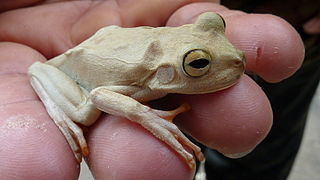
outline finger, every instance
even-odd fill
[[[87,160],[94,177],[97,179],[128,179],[129,176],[133,179],[192,179],[194,173],[181,158],[171,148],[155,137],[139,125],[122,118],[111,116],[103,116],[92,128],[95,130],[90,132],[87,137],[90,149],[90,154]]]
[[[151,1],[144,0],[132,1],[122,1],[110,0],[108,1],[75,1],[56,3],[22,9],[13,11],[9,11],[0,15],[0,40],[5,41],[12,41],[27,45],[39,51],[48,58],[52,57],[65,51],[87,38],[94,33],[101,27],[113,24],[127,27],[131,26],[146,25],[157,26],[164,25],[167,19],[175,10],[184,5],[196,1],[207,1],[205,0],[184,0],[180,1],[170,0],[165,3],[159,0]]]
[[[200,2],[211,1],[213,0],[184,0],[180,1],[172,0],[167,0],[165,4],[160,0],[147,1],[149,0],[123,1],[116,0],[98,4],[92,8],[74,25],[72,33],[74,42],[81,42],[87,38],[99,29],[104,26],[113,24],[125,27],[146,26],[144,25],[157,27],[158,26],[163,26],[170,15],[177,9],[189,3],[196,2]],[[92,23],[92,19],[100,19],[100,21]]]
[[[269,102],[267,98],[259,86],[245,75],[240,80],[238,84],[228,89],[211,94],[186,96],[187,95],[171,96],[166,100],[166,104],[175,104],[177,105],[186,102],[190,103],[192,108],[190,112],[184,113],[179,116],[176,122],[183,130],[208,147],[215,149],[225,154],[242,154],[250,151],[265,138],[271,127],[272,123],[272,111]]]
[[[11,179],[14,177],[29,179],[36,177],[42,179],[74,179],[78,177],[79,171],[79,167],[68,144],[59,130],[47,114],[42,104],[38,99],[31,87],[26,73],[26,69],[32,61],[45,59],[40,54],[32,49],[25,46],[12,43],[0,43],[0,135],[0,140],[2,144],[0,147],[0,173],[1,179]]]
[[[262,14],[247,14],[237,11],[231,11],[222,6],[212,3],[200,3],[196,4],[192,4],[179,9],[168,19],[168,25],[178,25],[194,21],[197,16],[203,12],[210,11],[216,12],[220,14],[225,18],[226,24],[226,35],[234,45],[245,52],[247,63],[247,70],[252,72],[260,76],[267,81],[272,82],[278,82],[290,76],[300,67],[304,57],[304,45],[299,35],[292,26],[280,18],[275,16]]]

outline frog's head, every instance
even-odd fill
[[[158,67],[155,74],[149,84],[150,89],[165,91],[169,93],[197,94],[213,92],[227,88],[235,84],[244,72],[245,68],[245,59],[243,53],[231,44],[224,35],[225,27],[225,23],[223,19],[220,15],[213,13],[204,13],[198,17],[197,21],[193,25],[185,26],[181,31],[186,32],[186,27],[188,33],[175,38],[179,38],[179,44],[182,44],[181,50],[176,50],[175,55],[166,58],[169,59],[174,57],[176,60],[172,60],[165,62]]]

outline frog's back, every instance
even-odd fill
[[[89,90],[99,86],[118,85],[134,85],[138,86],[143,84],[146,79],[152,75],[155,69],[157,61],[156,59],[146,59],[146,53],[151,47],[152,54],[156,57],[157,53],[156,51],[157,41],[154,37],[154,32],[151,27],[126,28],[122,28],[115,26],[110,26],[100,30],[92,37],[61,55],[47,62],[50,64],[57,67],[85,88]]]

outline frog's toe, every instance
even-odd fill
[[[164,111],[160,110],[152,109],[153,112],[157,114],[157,115],[163,119],[164,119],[170,122],[173,122],[173,120],[178,114],[189,111],[191,108],[190,104],[184,103],[177,108],[173,110],[169,111]]]
[[[144,113],[146,119],[143,121],[142,125],[147,129],[152,132],[155,136],[162,140],[170,146],[183,158],[190,168],[195,168],[196,164],[195,162],[195,158],[196,157],[199,161],[205,160],[204,159],[204,157],[202,153],[200,148],[189,140],[178,128],[176,125],[160,116],[166,112],[150,109],[151,110]],[[189,148],[194,152],[195,157],[192,154],[186,149]],[[186,107],[181,107],[184,108]],[[152,119],[153,121],[150,120]]]
[[[166,121],[162,119],[157,119],[156,121],[169,131],[181,144],[186,146],[190,148],[194,153],[196,157],[199,161],[203,161],[205,159],[203,153],[201,152],[201,148],[196,145],[189,140],[180,130],[176,125],[170,122]]]
[[[61,112],[58,116],[60,117],[58,117],[54,115],[52,118],[55,122],[58,127],[65,137],[70,147],[73,152],[76,159],[79,163],[82,161],[82,155],[87,156],[89,153],[88,147],[82,131],[80,127],[74,123],[71,119]]]
[[[188,165],[191,169],[195,169],[196,165],[196,163],[194,159],[194,158],[190,159],[187,159],[187,163]]]
[[[80,147],[80,153],[85,156],[87,156],[89,153],[89,149],[85,139],[83,133],[82,129],[70,119],[66,121],[66,122],[70,131],[71,131],[73,136],[72,135],[73,140],[75,140],[78,147]]]

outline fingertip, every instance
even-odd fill
[[[272,122],[272,110],[269,102],[266,96],[258,85],[248,77],[245,76],[240,79],[239,83],[229,89],[211,94],[178,97],[175,101],[179,100],[181,97],[184,101],[188,100],[192,106],[192,111],[182,114],[179,118],[177,122],[186,132],[205,145],[209,147],[217,150],[225,154],[236,154],[246,152],[251,150],[265,138],[271,128]]]
[[[226,30],[226,35],[235,46],[244,51],[247,61],[247,69],[252,72],[258,75],[268,82],[278,82],[289,77],[297,71],[303,62],[304,56],[304,46],[301,37],[291,25],[281,18],[270,14],[246,14],[241,16],[233,16],[227,17],[228,24]]]
[[[93,130],[88,134],[88,139],[90,151],[91,152],[87,160],[94,177],[98,179],[128,179],[129,177],[132,179],[192,179],[194,171],[189,169],[187,165],[171,148],[155,137],[139,125],[122,118],[111,116],[103,117],[93,126]]]

